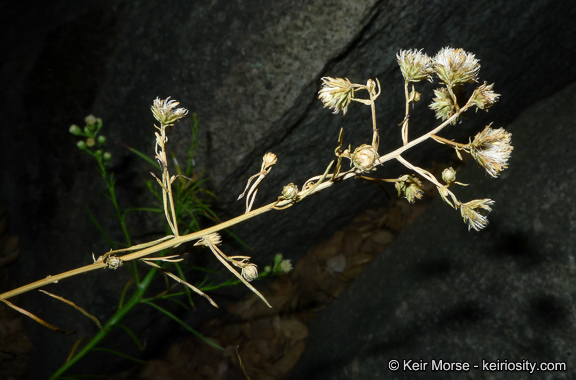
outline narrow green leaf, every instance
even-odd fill
[[[191,333],[196,336],[207,344],[213,347],[223,351],[225,349],[207,338],[189,326],[183,321],[173,314],[167,310],[152,302],[148,300],[143,300],[142,302],[147,304],[155,308],[178,323]]]

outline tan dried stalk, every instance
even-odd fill
[[[319,97],[327,108],[346,114],[351,101],[371,106],[373,138],[370,145],[363,144],[352,152],[350,147],[343,150],[343,128],[340,132],[335,153],[337,160],[334,171],[329,173],[334,163],[330,163],[324,173],[311,178],[299,189],[293,184],[287,185],[278,200],[251,211],[259,185],[276,161],[276,156],[270,153],[264,157],[260,172],[250,178],[241,197],[248,191],[245,214],[197,232],[179,236],[175,214],[171,186],[175,178],[168,175],[165,147],[167,140],[166,127],[172,125],[187,114],[187,110],[181,108],[175,109],[179,102],[155,99],[152,110],[160,125],[157,134],[156,158],[162,170],[162,179],[156,178],[162,189],[166,218],[174,234],[151,242],[105,253],[91,264],[28,284],[0,295],[0,301],[22,312],[6,300],[17,295],[87,272],[108,268],[116,269],[125,262],[142,259],[146,264],[162,270],[166,275],[187,286],[216,305],[206,294],[151,261],[179,261],[178,255],[163,257],[148,257],[153,254],[192,241],[199,240],[195,245],[204,245],[210,249],[218,260],[269,306],[265,298],[248,282],[257,275],[255,264],[249,263],[246,256],[226,256],[216,245],[221,243],[217,232],[272,210],[280,210],[290,207],[311,195],[351,178],[363,178],[388,182],[403,183],[407,186],[396,186],[399,191],[412,191],[404,195],[411,203],[421,195],[420,181],[406,175],[394,180],[379,179],[364,176],[387,161],[395,160],[434,184],[442,197],[450,206],[461,209],[462,217],[469,227],[478,230],[485,227],[487,223],[485,214],[491,210],[492,200],[484,199],[461,203],[447,186],[455,182],[455,172],[449,183],[444,185],[429,172],[406,161],[402,156],[404,152],[429,139],[452,146],[460,155],[459,150],[471,153],[494,178],[505,168],[511,151],[510,134],[501,129],[493,130],[488,127],[467,144],[462,144],[437,136],[443,129],[461,119],[462,114],[474,106],[484,110],[495,102],[499,95],[492,92],[492,85],[484,84],[478,87],[463,106],[459,106],[457,97],[452,88],[463,83],[475,82],[479,67],[478,61],[470,54],[458,49],[445,48],[433,59],[415,50],[401,51],[397,57],[405,79],[406,111],[401,125],[402,146],[384,155],[378,155],[379,137],[376,121],[375,101],[380,94],[380,83],[369,79],[366,85],[354,84],[347,79],[322,78],[323,84]],[[420,97],[412,84],[412,91],[408,93],[408,83],[431,78],[434,73],[444,84],[450,96],[436,98],[430,108],[436,111],[436,116],[444,121],[430,131],[411,141],[408,136],[409,105],[418,101]],[[342,162],[345,158],[351,160],[351,169],[342,172]],[[356,91],[368,91],[368,99],[356,98]],[[242,275],[235,270],[232,265],[242,268]]]

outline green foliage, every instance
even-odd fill
[[[120,298],[117,310],[104,325],[101,331],[94,336],[77,351],[70,354],[69,360],[65,363],[52,375],[51,379],[61,378],[73,365],[93,351],[103,351],[130,360],[141,363],[140,359],[100,346],[103,340],[110,332],[119,330],[129,335],[140,351],[145,347],[131,328],[121,323],[124,317],[138,305],[146,305],[154,308],[173,320],[204,342],[218,349],[223,349],[193,329],[164,307],[160,306],[159,302],[174,302],[186,308],[193,303],[191,291],[187,286],[181,291],[175,292],[168,288],[160,294],[146,298],[147,292],[154,279],[162,271],[153,267],[143,276],[136,266],[135,261],[130,268],[133,280],[126,284]],[[219,218],[211,208],[211,202],[217,200],[216,195],[204,187],[209,179],[196,171],[194,160],[197,147],[198,119],[194,113],[191,128],[191,142],[187,150],[184,164],[180,165],[176,158],[172,157],[177,174],[173,186],[175,197],[175,214],[184,234],[200,230],[202,217],[218,223]],[[102,120],[89,115],[86,119],[86,126],[82,129],[74,124],[70,129],[71,134],[82,138],[77,145],[79,149],[96,160],[96,169],[103,179],[107,190],[106,198],[111,201],[125,238],[125,243],[114,242],[92,213],[88,210],[90,219],[112,248],[131,246],[131,237],[126,224],[126,213],[137,211],[157,214],[160,219],[164,218],[163,198],[155,180],[151,179],[146,181],[146,186],[156,199],[156,204],[152,207],[141,207],[122,210],[117,201],[114,174],[107,169],[112,157],[109,153],[103,153],[106,139],[99,134],[102,128]],[[197,267],[190,267],[196,272],[202,274],[203,279],[197,288],[207,290],[236,285],[241,281],[231,279],[215,284],[208,279],[212,271]],[[128,149],[157,170],[161,168],[156,161],[134,148],[128,147]],[[162,268],[168,265],[186,282],[185,272],[179,264],[160,262]],[[159,256],[168,255],[170,250],[164,250]],[[269,276],[271,272],[263,272],[261,277]],[[184,295],[188,303],[180,301]],[[241,240],[232,234],[242,244]]]

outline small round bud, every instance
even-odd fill
[[[111,160],[112,156],[110,152],[106,152],[103,154],[103,158],[104,162],[109,162]]]
[[[95,142],[94,138],[87,138],[86,141],[86,146],[90,147],[94,147],[95,146]]]
[[[375,149],[369,145],[363,144],[354,151],[351,158],[352,162],[356,168],[363,172],[367,172],[375,170],[375,163],[379,156]]]
[[[86,142],[82,140],[80,141],[78,141],[77,146],[80,150],[86,150],[87,148]]]
[[[78,136],[82,134],[82,131],[80,127],[74,124],[70,126],[69,131],[72,135]]]
[[[258,273],[257,266],[258,265],[251,263],[245,265],[242,269],[241,274],[248,282],[252,281],[258,277]]]
[[[286,199],[291,200],[295,199],[298,193],[298,187],[292,183],[291,183],[283,187],[282,196]]]
[[[102,136],[98,136],[97,140],[99,145],[101,145],[105,143],[106,139],[106,137],[101,135]]]
[[[442,178],[448,185],[453,183],[456,179],[456,174],[455,170],[451,167],[450,168],[444,169],[444,171],[442,173]]]
[[[89,115],[85,117],[85,123],[89,126],[96,124],[97,120],[97,118],[96,117],[92,115]]]

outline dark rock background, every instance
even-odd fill
[[[2,129],[0,199],[7,204],[12,229],[21,237],[21,259],[10,268],[18,285],[91,262],[91,252],[100,253],[109,249],[86,215],[87,204],[110,232],[117,226],[102,197],[103,187],[89,160],[77,151],[67,127],[91,113],[102,118],[118,181],[119,201],[125,207],[142,206],[151,200],[144,185],[149,169],[125,149],[121,143],[152,153],[154,142],[150,104],[154,98],[171,96],[200,117],[198,168],[212,178],[211,187],[220,198],[219,215],[225,220],[243,212],[244,203],[235,201],[250,176],[259,170],[262,155],[272,150],[280,160],[259,190],[258,205],[273,201],[287,182],[300,183],[324,170],[331,158],[340,126],[347,128],[347,143],[357,145],[369,140],[369,111],[355,104],[346,117],[331,115],[316,98],[321,76],[347,77],[358,83],[377,76],[384,88],[377,108],[382,151],[398,146],[400,139],[397,126],[403,115],[402,79],[394,58],[399,49],[422,48],[431,56],[444,46],[462,47],[482,60],[480,79],[493,83],[503,98],[489,113],[479,113],[453,131],[450,137],[464,139],[492,121],[499,127],[511,123],[523,111],[574,82],[575,10],[569,2],[543,1],[413,1],[286,1],[272,4],[264,1],[131,2],[110,0],[81,2],[0,3],[2,62],[0,70]],[[388,200],[377,187],[351,180],[283,213],[270,213],[233,228],[254,251],[249,253],[229,242],[239,253],[250,254],[257,263],[270,261],[277,251],[296,260],[307,248],[346,223],[361,210],[382,205]],[[493,197],[497,202],[489,231],[470,235],[455,213],[444,210],[422,225],[450,223],[450,228],[439,230],[421,229],[443,241],[468,239],[471,250],[510,230],[521,229],[519,221],[537,214],[541,203],[523,203],[523,213],[504,221],[501,207],[510,198],[493,196],[496,189],[506,185],[519,197],[544,197],[542,186],[524,186],[536,176],[547,176],[550,170],[537,164],[535,153],[522,155],[519,145],[514,154],[532,160],[513,160],[514,182],[475,177],[471,191],[475,197]],[[113,311],[127,274],[108,272],[80,276],[57,285],[52,290],[78,302],[104,320]],[[43,378],[63,361],[76,337],[61,337],[32,324],[26,326],[37,349],[31,359],[31,377]],[[81,337],[95,333],[93,327],[72,311],[30,293],[18,303],[58,325],[73,326]],[[174,326],[146,309],[129,323],[150,335],[150,352],[165,350]],[[424,167],[436,160],[449,160],[450,153],[433,144],[425,144],[406,158]],[[433,85],[420,87],[427,96],[412,115],[412,137],[427,130],[434,121],[425,105]],[[128,220],[140,242],[163,228],[142,214]],[[429,252],[413,251],[409,243],[398,244],[394,256],[399,268],[429,256]],[[183,152],[190,138],[185,123],[173,128],[169,144],[173,152]],[[515,250],[533,246],[534,235],[520,230],[507,240]],[[553,133],[550,125],[530,123],[513,131],[515,136]],[[549,178],[546,184],[554,188],[569,179],[572,161],[556,161],[566,176]],[[309,350],[339,350],[324,340],[316,340],[312,330]],[[390,164],[380,175],[393,178],[404,171]],[[390,267],[388,281],[401,278],[407,288],[412,283]],[[184,317],[194,326],[207,311],[199,311]],[[220,303],[244,290],[214,295]],[[467,282],[462,294],[477,291],[473,282]],[[568,231],[557,238],[574,241]],[[555,141],[542,134],[540,144]],[[475,184],[491,183],[486,192]],[[569,278],[563,277],[565,289],[570,289]],[[555,133],[574,134],[569,128]],[[416,239],[411,232],[404,241]],[[416,309],[410,318],[420,315]]]

